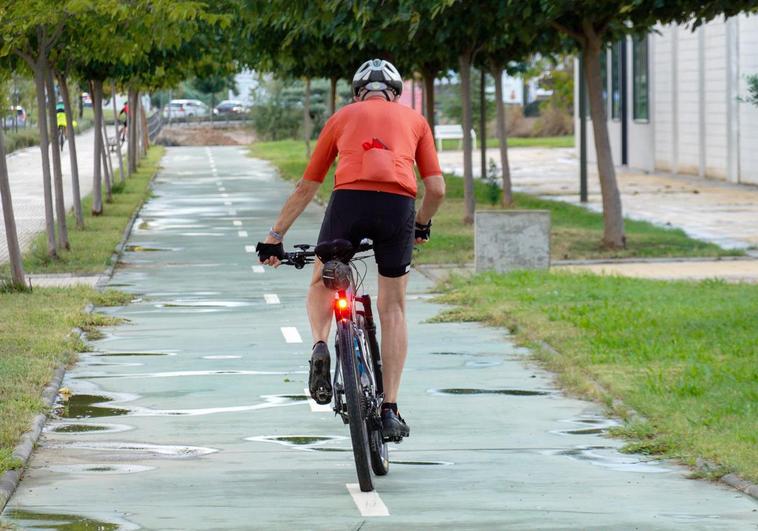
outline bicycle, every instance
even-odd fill
[[[63,152],[64,146],[66,139],[66,127],[62,125],[59,125],[58,128],[57,140],[61,152]]]
[[[389,469],[388,442],[400,442],[383,436],[380,411],[383,398],[382,369],[381,355],[376,336],[376,325],[374,321],[369,294],[357,295],[363,284],[367,268],[361,273],[354,263],[371,256],[354,257],[356,253],[368,252],[374,247],[370,244],[362,242],[356,250],[348,240],[336,240],[319,244],[311,251],[312,246],[307,244],[294,245],[301,250],[284,254],[282,264],[291,265],[298,269],[314,262],[316,255],[324,263],[322,279],[326,287],[335,291],[334,313],[337,326],[335,346],[336,359],[333,380],[333,409],[349,427],[360,490],[366,492],[373,490],[372,470],[376,476],[386,475]]]

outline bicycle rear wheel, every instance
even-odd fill
[[[366,405],[359,384],[359,379],[356,366],[355,345],[355,335],[351,323],[340,322],[338,326],[338,338],[337,345],[341,365],[353,452],[360,489],[365,492],[373,491],[373,485],[369,460],[369,447],[366,423]]]

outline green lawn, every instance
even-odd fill
[[[574,135],[567,135],[565,136],[543,137],[509,137],[507,141],[509,148],[533,147],[544,148],[570,148],[575,146]],[[446,139],[442,140],[442,151],[453,150],[460,150],[461,141],[452,139]],[[499,140],[496,138],[487,138],[487,148],[492,148],[499,147]],[[479,141],[477,138],[477,149],[479,149]]]
[[[647,222],[626,220],[627,249],[619,251],[609,251],[601,247],[602,229],[602,215],[565,202],[545,200],[526,194],[516,193],[515,198],[515,208],[550,210],[552,218],[551,255],[554,260],[571,259],[640,257],[724,256],[743,255],[743,251],[725,250],[714,244],[704,242],[690,238],[682,230],[657,226]],[[473,262],[473,228],[460,222],[464,216],[463,193],[463,182],[461,178],[447,175],[447,200],[435,217],[431,240],[416,252],[415,264],[451,263],[462,264]],[[307,163],[303,142],[292,140],[252,144],[250,152],[254,156],[269,160],[278,167],[282,176],[286,179],[295,181],[301,178]],[[475,185],[478,208],[493,208],[488,201],[488,187],[484,181],[476,180]],[[333,167],[317,195],[324,202],[328,200],[333,182]]]
[[[532,347],[549,369],[557,372],[564,387],[608,404],[616,397],[648,419],[648,422],[633,422],[617,432],[631,439],[627,450],[678,457],[692,465],[699,456],[721,465],[720,473],[735,471],[751,481],[758,481],[758,286],[710,281],[698,282],[669,282],[583,274],[518,272],[507,275],[487,274],[449,280],[443,288],[448,292],[439,299],[456,307],[440,315],[441,320],[481,321],[513,330],[520,341]],[[611,396],[600,395],[588,382],[598,381]],[[561,351],[555,356],[539,346],[541,340]],[[624,416],[623,407],[614,412]]]
[[[84,314],[83,309],[88,302],[103,306],[128,303],[130,297],[126,294],[112,291],[101,293],[89,288],[80,287],[63,289],[36,289],[32,292],[0,293],[0,384],[0,474],[21,464],[11,456],[12,452],[20,437],[27,430],[34,415],[45,411],[41,398],[42,391],[52,378],[55,368],[60,364],[70,365],[76,358],[76,353],[85,349],[83,342],[71,332],[73,327],[78,327],[86,331],[95,327],[114,323],[112,318],[99,314]]]
[[[113,202],[104,204],[104,213],[100,216],[91,216],[91,195],[82,201],[85,214],[85,229],[77,230],[72,212],[67,218],[71,251],[61,251],[59,260],[50,260],[47,255],[46,234],[40,233],[32,244],[32,249],[24,256],[24,267],[26,272],[37,273],[62,273],[66,272],[87,273],[100,273],[109,265],[111,256],[122,237],[128,219],[150,194],[149,184],[158,169],[159,162],[165,150],[162,146],[152,146],[149,150],[148,155],[142,162],[137,172],[127,179],[124,185],[118,184],[113,188]],[[8,263],[0,266],[0,277],[9,275]]]

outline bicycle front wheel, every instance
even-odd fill
[[[338,326],[338,337],[337,346],[342,372],[352,445],[360,489],[365,492],[372,491],[373,487],[369,457],[368,433],[366,427],[366,404],[360,387],[355,354],[356,343],[352,323],[340,322]]]

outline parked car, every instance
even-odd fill
[[[6,120],[6,127],[10,127],[14,121],[14,113],[16,121],[18,127],[26,127],[27,114],[25,110],[22,106],[17,106],[9,108]]]
[[[169,118],[169,112],[172,119],[180,119],[196,117],[203,117],[209,115],[209,109],[207,105],[200,100],[190,99],[175,99],[170,101],[168,105],[163,110],[163,114],[164,118]]]
[[[245,104],[238,100],[224,100],[217,105],[214,109],[214,115],[222,116],[227,115],[235,115],[244,114],[248,112],[249,110]]]

